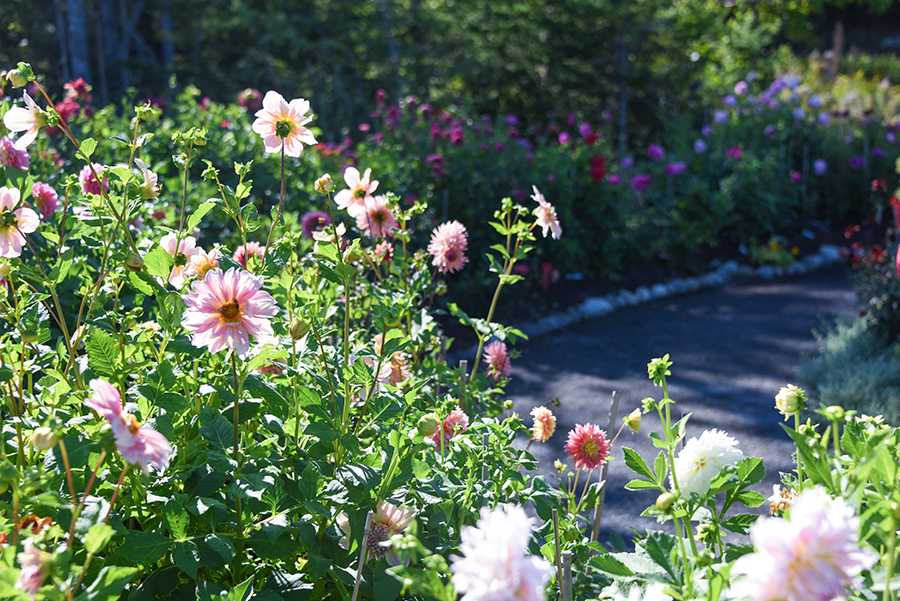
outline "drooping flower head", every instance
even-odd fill
[[[23,551],[16,556],[21,568],[16,585],[17,589],[27,592],[33,601],[36,599],[40,588],[49,573],[49,565],[52,558],[51,554],[36,549],[32,538],[27,538],[23,545]]]
[[[532,530],[532,521],[520,506],[501,505],[493,510],[483,506],[476,527],[468,526],[461,528],[460,556],[451,556],[451,582],[458,592],[464,593],[460,601],[486,601],[498,599],[506,601],[542,601],[546,598],[545,589],[551,574],[551,565],[542,558],[527,555],[527,549]]]
[[[90,166],[86,165],[82,168],[79,174],[79,181],[83,194],[90,194],[101,195],[102,191],[108,190],[108,180],[104,177],[102,180],[102,188],[95,175],[100,176],[105,167],[102,164],[92,163],[93,173]]]
[[[674,464],[674,469],[680,491],[687,496],[693,493],[702,495],[709,491],[712,480],[724,469],[737,463],[743,456],[742,452],[736,448],[737,440],[717,429],[704,431],[699,438],[695,437],[688,440],[676,458]]]
[[[446,449],[449,445],[451,440],[455,435],[460,434],[466,431],[469,423],[467,415],[462,410],[454,409],[445,420],[438,421],[436,431],[425,438],[433,443],[440,449],[441,434],[443,437],[443,447]]]
[[[34,203],[42,217],[45,221],[51,217],[59,208],[58,194],[50,185],[40,182],[35,182],[32,187],[32,195]]]
[[[200,279],[205,279],[208,272],[219,267],[218,255],[218,251],[214,249],[208,253],[198,246],[198,252],[190,257],[190,263],[186,270],[186,274],[191,275],[195,275]]]
[[[329,216],[325,213],[321,211],[314,210],[307,213],[302,217],[301,224],[304,236],[309,239],[313,239],[313,232],[322,231],[325,227],[331,223]]]
[[[257,257],[261,262],[265,256],[263,254],[264,250],[260,243],[253,241],[251,241],[237,248],[232,258],[246,270],[248,262],[248,257],[253,256]]]
[[[303,144],[311,145],[316,144],[316,140],[312,132],[304,126],[312,121],[313,117],[309,115],[310,109],[309,102],[302,98],[293,99],[289,104],[279,93],[272,91],[268,91],[263,99],[262,108],[256,114],[256,119],[252,126],[253,131],[259,134],[263,139],[266,153],[273,153],[280,152],[283,148],[285,156],[300,157],[303,149]]]
[[[30,165],[30,158],[28,152],[23,149],[16,148],[13,142],[6,136],[0,139],[0,166],[5,167],[11,167],[26,171]]]
[[[777,517],[757,520],[750,528],[750,537],[757,551],[738,558],[732,569],[732,576],[744,575],[733,583],[729,597],[759,601],[775,599],[787,601],[830,601],[837,598],[844,598],[850,588],[858,588],[861,583],[859,574],[873,566],[879,558],[874,553],[859,546],[859,531],[860,520],[843,498],[831,499],[822,487],[817,487],[803,491],[792,503],[789,520]]]
[[[196,240],[191,236],[186,236],[179,241],[176,233],[173,232],[166,235],[160,240],[160,244],[174,259],[174,263],[168,281],[174,288],[180,288],[190,274],[189,268],[192,257],[198,254],[201,249],[196,246]]]
[[[390,546],[390,537],[405,530],[416,516],[417,512],[414,508],[398,507],[386,501],[379,501],[371,523],[367,543],[368,554],[371,558],[378,559],[385,557],[391,565],[399,565],[399,559],[396,553]]]
[[[538,442],[546,442],[552,436],[555,431],[556,425],[556,418],[550,409],[544,406],[539,406],[532,409],[531,414],[534,420],[534,424],[531,430],[532,434],[531,439]]]
[[[123,410],[118,390],[106,381],[94,378],[90,383],[92,395],[86,399],[84,404],[108,420],[111,426],[116,446],[123,458],[130,464],[139,466],[145,474],[149,473],[151,467],[163,472],[168,466],[172,448],[170,444],[162,434],[141,425],[135,417]]]
[[[35,102],[26,91],[23,96],[25,103],[25,108],[14,106],[4,116],[4,126],[14,132],[26,132],[18,138],[14,145],[16,149],[23,150],[35,141],[40,128],[48,124],[47,114]]]
[[[537,218],[536,225],[541,226],[543,236],[547,238],[548,229],[550,230],[554,239],[559,239],[562,233],[562,229],[558,219],[555,207],[551,204],[547,202],[536,186],[532,186],[534,194],[530,197],[537,202],[539,206],[535,210],[535,214]]]
[[[4,186],[0,188],[0,257],[13,258],[21,255],[22,248],[26,241],[24,235],[33,232],[38,228],[40,221],[37,214],[31,209],[26,207],[16,208],[20,200],[20,191],[15,188],[8,188]]]
[[[569,434],[565,449],[569,457],[577,468],[583,468],[589,470],[601,467],[608,460],[610,453],[610,444],[607,440],[606,434],[597,426],[592,424],[582,425],[578,424]]]
[[[370,180],[372,170],[367,168],[361,178],[358,168],[350,166],[345,169],[343,176],[348,188],[340,191],[333,197],[338,208],[347,210],[350,217],[356,217],[365,211],[367,202],[373,195],[379,184],[378,180]]]
[[[224,348],[233,349],[241,359],[246,357],[250,349],[249,337],[253,336],[258,341],[268,340],[274,334],[269,319],[277,315],[277,307],[273,298],[262,289],[264,278],[255,276],[248,272],[232,268],[223,274],[220,269],[209,271],[204,280],[195,280],[191,285],[191,292],[182,296],[188,308],[183,313],[182,325],[193,334],[192,344],[197,347],[207,347],[212,354]]]
[[[380,238],[392,236],[391,230],[398,226],[398,222],[389,206],[387,197],[383,195],[372,197],[366,201],[365,211],[356,215],[357,227],[365,234],[373,238]]]
[[[384,379],[391,385],[395,386],[401,383],[410,377],[411,373],[408,358],[406,354],[402,352],[396,352],[391,355],[389,360],[386,364],[389,369],[389,371]],[[374,336],[374,350],[379,355],[383,353],[384,338],[380,333]]]
[[[775,398],[775,404],[780,413],[785,416],[785,421],[789,418],[805,408],[805,391],[794,385],[790,384],[785,387],[782,387]]]
[[[141,186],[141,197],[144,199],[153,199],[158,197],[162,186],[156,182],[158,182],[158,177],[156,173],[152,172],[146,164],[141,159],[135,159],[135,162],[141,171],[143,176],[144,180]]]
[[[440,225],[433,230],[427,251],[433,256],[432,263],[440,273],[452,273],[462,268],[469,261],[465,255],[467,248],[468,236],[466,228],[460,223],[454,220]]]
[[[484,350],[484,361],[486,365],[486,372],[489,378],[494,381],[498,381],[503,377],[509,377],[510,367],[510,360],[506,344],[501,341],[497,340],[487,345]]]

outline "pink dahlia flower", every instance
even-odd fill
[[[632,179],[631,184],[634,190],[638,192],[642,192],[646,190],[649,186],[652,180],[651,176],[647,174],[636,174]]]
[[[0,166],[16,168],[22,170],[27,170],[30,165],[30,158],[28,153],[23,149],[17,149],[12,141],[7,136],[0,139]]]
[[[843,498],[833,499],[819,486],[804,491],[793,501],[789,520],[782,518],[758,519],[750,528],[751,540],[758,551],[738,558],[732,569],[732,576],[745,575],[733,583],[730,597],[760,601],[775,599],[787,601],[830,601],[836,598],[844,598],[849,588],[858,588],[861,582],[858,574],[873,567],[878,558],[873,552],[859,546],[859,531],[860,520]]]
[[[417,512],[414,508],[398,507],[388,502],[378,501],[376,512],[372,519],[367,544],[369,556],[376,559],[384,557],[393,565],[399,565],[399,559],[395,551],[391,547],[389,540],[392,535],[404,531],[416,516]]]
[[[48,574],[48,566],[52,558],[51,554],[37,550],[33,544],[33,539],[29,538],[23,543],[23,551],[16,556],[21,568],[20,574],[15,586],[20,590],[27,592],[33,601],[36,599],[39,590]]]
[[[387,197],[383,195],[378,196],[369,198],[366,202],[365,211],[356,215],[357,227],[365,234],[373,238],[380,238],[392,236],[391,230],[399,225],[396,218],[388,205]]]
[[[532,408],[531,414],[534,419],[534,424],[531,430],[532,434],[531,439],[538,442],[546,442],[552,436],[555,431],[556,425],[556,418],[550,409],[543,406]]]
[[[390,371],[384,379],[391,385],[396,386],[409,378],[411,373],[407,356],[402,352],[394,352],[390,358],[389,365]],[[383,351],[383,335],[377,334],[374,338],[374,349],[377,354],[381,355]]]
[[[466,431],[469,423],[467,415],[462,411],[457,409],[450,412],[446,419],[438,422],[435,433],[426,437],[426,439],[434,443],[440,448],[441,433],[443,435],[443,447],[448,448],[451,439],[456,435]]]
[[[262,289],[264,278],[233,268],[224,273],[219,269],[209,271],[204,280],[195,280],[191,285],[191,292],[182,296],[188,306],[183,315],[182,325],[193,333],[192,344],[197,347],[207,347],[212,354],[224,348],[232,349],[242,358],[246,357],[250,348],[249,336],[253,336],[258,342],[270,338],[274,335],[269,319],[277,315],[277,307],[273,298]]]
[[[559,239],[562,233],[562,229],[559,222],[556,211],[554,206],[546,201],[536,186],[533,186],[534,193],[531,198],[535,200],[539,205],[535,210],[535,214],[537,218],[536,225],[541,226],[543,236],[546,237],[549,229],[552,233],[553,239]]]
[[[21,255],[22,248],[26,241],[24,235],[33,232],[37,229],[40,222],[38,215],[32,209],[25,207],[15,209],[20,200],[20,190],[13,188],[4,187],[0,187],[0,257],[13,258]]]
[[[82,168],[79,174],[79,181],[83,194],[90,194],[101,195],[102,191],[108,190],[108,180],[105,178],[102,179],[102,189],[95,176],[94,172],[99,176],[105,167],[102,164],[92,163],[93,171],[87,164]]]
[[[468,526],[463,527],[460,534],[460,556],[451,556],[452,585],[462,594],[461,601],[479,601],[493,599],[501,599],[505,601],[542,601],[546,598],[545,589],[552,571],[551,565],[544,559],[526,554],[533,527],[532,521],[520,506],[501,505],[493,510],[483,507],[476,527]]]
[[[583,468],[590,470],[600,467],[608,460],[610,453],[610,444],[607,440],[606,434],[596,425],[588,424],[586,425],[576,425],[575,429],[569,432],[568,440],[565,446],[566,452],[577,468]]]
[[[462,268],[468,261],[466,255],[468,235],[466,228],[456,220],[439,225],[433,230],[427,251],[433,256],[432,264],[442,273],[452,273]]]
[[[42,217],[45,221],[51,217],[59,208],[58,193],[50,186],[41,182],[35,182],[32,187],[32,195],[34,203]]]
[[[192,257],[198,254],[201,249],[196,246],[196,240],[191,236],[186,236],[179,242],[177,239],[177,234],[173,232],[166,235],[160,240],[160,244],[175,260],[168,281],[174,288],[180,288],[190,274],[190,268]]]
[[[219,267],[218,255],[218,251],[214,249],[208,253],[198,247],[198,252],[190,257],[190,264],[185,268],[185,272],[189,271],[189,275],[195,275],[200,279],[205,279],[208,272]]]
[[[510,367],[510,360],[506,344],[500,341],[494,341],[487,345],[484,350],[484,361],[486,365],[486,372],[489,378],[494,381],[498,381],[503,377],[509,377]]]
[[[334,200],[339,209],[346,209],[351,217],[356,217],[366,211],[367,203],[372,197],[379,184],[378,180],[370,180],[371,174],[371,169],[366,169],[362,177],[355,167],[350,166],[345,169],[343,176],[348,189],[342,190],[335,194]]]
[[[107,382],[99,379],[93,379],[90,383],[92,394],[83,404],[95,411],[110,422],[116,446],[123,458],[130,464],[140,466],[144,474],[148,474],[150,466],[162,472],[167,468],[172,450],[171,445],[161,433],[142,426],[134,416],[123,410],[118,390]]]
[[[232,258],[246,270],[249,256],[254,256],[258,258],[260,262],[263,260],[263,256],[264,249],[258,242],[253,241],[245,243],[247,244],[238,247]]]
[[[41,127],[48,124],[47,115],[25,91],[23,96],[26,107],[12,107],[4,116],[4,126],[14,132],[26,132],[14,143],[15,149],[22,150],[34,142]]]
[[[289,104],[279,93],[269,90],[264,97],[262,104],[263,108],[256,112],[256,118],[251,128],[263,138],[266,152],[272,153],[280,152],[283,148],[285,156],[300,157],[303,149],[303,144],[312,145],[317,143],[313,133],[304,126],[312,121],[313,117],[309,114],[310,110],[309,102],[302,98],[293,99]]]

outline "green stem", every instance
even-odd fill
[[[797,464],[798,484],[797,489],[802,490],[803,473],[802,468],[802,461],[798,449],[797,456]],[[799,411],[794,414],[795,420],[795,429],[799,434],[800,426],[800,415]]]
[[[282,144],[281,153],[281,176],[280,195],[277,215],[271,225],[268,233],[262,262],[264,267],[265,264],[274,230],[283,213],[285,188],[285,155],[284,144]]]

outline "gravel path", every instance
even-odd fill
[[[662,398],[662,391],[648,380],[646,365],[650,360],[668,353],[673,364],[668,386],[675,418],[689,411],[688,437],[699,435],[705,429],[720,428],[737,439],[744,454],[763,458],[768,476],[754,488],[768,498],[780,472],[792,470],[792,442],[778,425],[781,417],[774,407],[774,397],[780,387],[797,381],[802,357],[816,351],[813,329],[819,330],[840,314],[852,315],[856,308],[851,279],[842,266],[804,276],[766,281],[746,280],[691,295],[665,299],[622,310],[598,319],[577,323],[567,329],[535,340],[521,348],[521,357],[513,361],[512,382],[507,392],[519,413],[526,416],[533,407],[559,397],[557,432],[548,443],[531,445],[540,469],[551,484],[556,482],[553,460],[568,462],[564,450],[567,433],[578,423],[594,423],[606,428],[612,391],[621,393],[618,423],[646,397]],[[656,521],[639,515],[656,498],[656,493],[626,491],[624,486],[634,475],[624,464],[622,446],[634,448],[651,464],[657,453],[646,434],[660,427],[655,414],[647,414],[640,433],[623,432],[615,446],[609,470],[606,498],[599,540],[605,543],[612,528],[629,540],[631,531],[658,528]]]

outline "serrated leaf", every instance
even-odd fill
[[[125,543],[116,550],[116,554],[124,558],[139,564],[151,564],[156,562],[167,554],[175,541],[169,538],[153,532],[135,532],[126,539]]]
[[[766,500],[764,496],[756,491],[746,490],[736,495],[736,499],[738,500],[748,507],[754,508],[763,504]]]
[[[656,477],[657,482],[664,483],[668,472],[667,465],[666,456],[665,452],[661,451],[658,455],[655,461],[654,465],[654,469]]]
[[[755,484],[760,481],[765,477],[765,470],[762,458],[752,457],[748,457],[741,460],[737,465],[737,478],[741,481],[743,486]]]
[[[627,483],[624,487],[628,490],[647,490],[651,489],[658,490],[660,486],[654,482],[650,482],[645,480],[638,479],[634,479]]]
[[[167,525],[173,537],[179,540],[184,540],[187,534],[190,518],[184,507],[176,499],[171,499],[164,505],[164,513]]]
[[[217,204],[215,200],[208,200],[200,205],[188,218],[187,223],[187,231],[193,231],[196,226],[201,222],[202,218],[214,208]]]
[[[97,146],[97,142],[91,138],[85,138],[81,143],[79,148],[79,152],[85,159],[89,159],[93,154]]]
[[[128,276],[129,280],[136,290],[147,296],[155,296],[161,293],[165,294],[165,289],[160,286],[151,276],[143,272],[133,272],[129,271]]]
[[[172,268],[174,264],[174,259],[162,246],[155,246],[144,258],[144,262],[148,273],[154,276],[168,278],[171,273]]]
[[[86,588],[84,592],[76,597],[76,601],[112,601],[120,598],[121,593],[137,573],[140,568],[120,566],[105,566],[100,571],[95,580]]]
[[[656,481],[656,477],[642,457],[637,452],[632,449],[624,446],[623,449],[625,464],[631,469],[638,474],[645,477],[654,482]]]
[[[260,228],[261,224],[257,209],[253,203],[248,203],[241,208],[240,212],[243,225],[246,232],[253,232]]]
[[[103,549],[115,532],[113,528],[107,524],[99,523],[90,527],[84,539],[84,546],[88,553],[95,555]]]
[[[589,561],[590,566],[596,570],[615,577],[633,577],[635,574],[619,560],[610,555],[599,555],[591,558]]]
[[[674,537],[670,534],[659,531],[650,532],[643,543],[643,548],[658,566],[662,567],[674,580],[676,578],[674,569],[671,562],[672,553],[676,543]]]
[[[201,435],[210,445],[214,449],[225,452],[231,450],[233,446],[233,426],[218,411],[211,407],[204,407],[200,413],[200,421],[201,425],[200,430]]]
[[[172,552],[172,560],[183,572],[193,579],[197,577],[199,565],[200,557],[199,551],[196,544],[192,541],[184,541],[176,544]]]
[[[721,523],[722,527],[734,533],[746,535],[749,533],[749,527],[760,516],[752,514],[738,514],[733,516]]]
[[[215,534],[208,534],[204,540],[213,550],[220,555],[225,562],[230,564],[234,559],[236,551],[232,542],[226,537]]]
[[[117,371],[117,367],[119,351],[118,342],[110,335],[106,332],[97,328],[91,327],[88,333],[84,340],[88,356],[88,364],[93,371],[107,379],[113,379]]]

